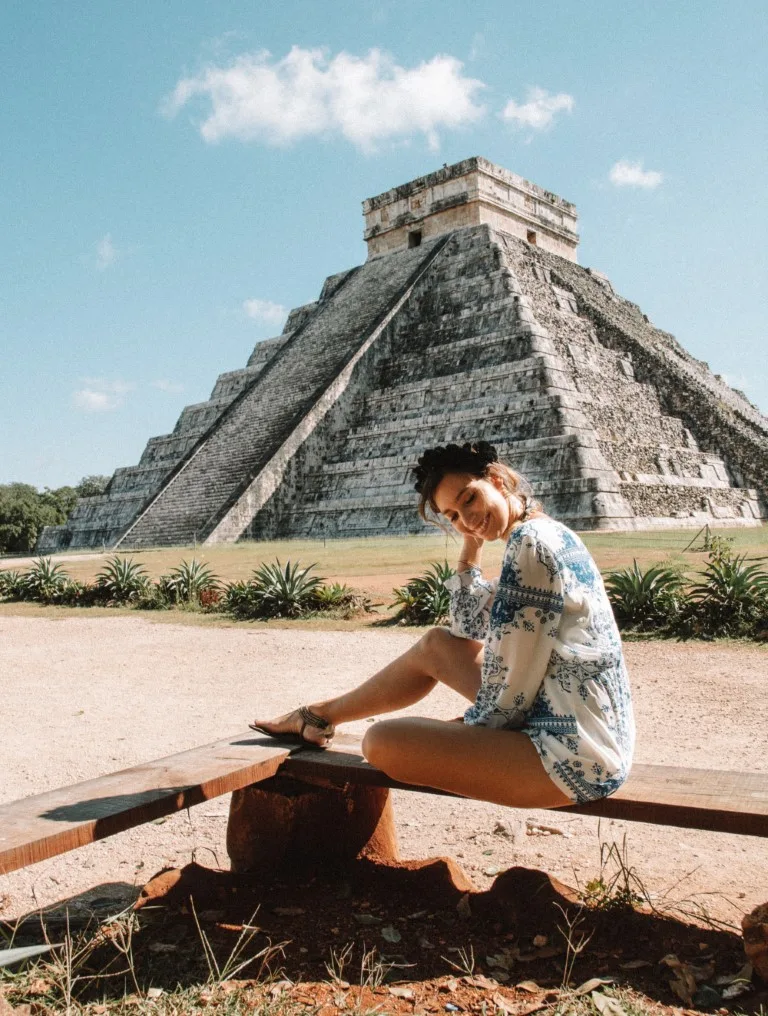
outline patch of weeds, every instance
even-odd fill
[[[452,961],[447,957],[441,956],[451,967],[465,976],[471,977],[475,975],[476,961],[472,945],[470,945],[468,950],[463,947],[459,948],[456,954],[457,962]]]
[[[612,986],[603,986],[598,990],[594,990],[579,994],[575,991],[561,992],[557,1002],[549,1011],[554,1016],[645,1016],[658,1011],[658,1005],[629,989]]]
[[[348,976],[348,969],[353,963],[354,943],[347,943],[343,948],[331,950],[330,958],[326,965],[331,987],[336,993],[335,1000],[338,1009],[343,1009],[352,1016],[369,1016],[380,1011],[380,1006],[365,1007],[364,1002],[364,994],[374,992],[383,985],[392,968],[379,955],[375,947],[370,949],[363,947],[357,979],[357,983],[354,989]]]
[[[270,943],[254,952],[249,949],[254,938],[262,930],[252,922],[256,916],[256,911],[249,921],[243,925],[237,940],[223,963],[218,961],[209,939],[200,923],[193,902],[192,912],[209,972],[209,985],[219,986],[225,981],[233,979],[253,964],[257,964],[256,979],[261,978],[268,972],[270,963],[277,956],[283,954],[285,943],[274,945]]]
[[[606,911],[631,908],[640,905],[652,905],[649,894],[634,867],[629,864],[626,835],[621,844],[600,842],[600,867],[598,876],[586,882],[580,892],[582,902],[590,909]]]
[[[560,924],[556,925],[566,944],[566,955],[563,963],[562,984],[562,990],[567,989],[570,984],[574,966],[579,956],[585,949],[592,937],[592,933],[587,934],[580,929],[584,919],[584,914],[578,912],[573,916],[567,911],[558,905],[558,908],[562,914],[564,927]]]
[[[626,834],[620,843],[600,841],[600,861],[599,874],[579,887],[579,897],[584,906],[595,911],[613,912],[643,908],[657,915],[698,923],[716,930],[740,933],[740,920],[741,910],[737,904],[729,901],[738,917],[735,921],[723,920],[712,916],[707,907],[708,898],[725,898],[721,892],[699,892],[689,896],[679,895],[680,888],[692,872],[686,872],[661,893],[652,893],[647,889],[635,867],[629,863]]]
[[[264,1015],[286,1012],[285,1001],[270,995],[271,965],[283,952],[284,942],[274,946],[271,941],[254,948],[253,939],[260,930],[251,922],[244,925],[234,945],[222,960],[218,957],[207,935],[194,914],[204,961],[202,977],[199,982],[160,987],[153,983],[152,945],[137,951],[138,933],[147,934],[140,924],[139,915],[130,910],[76,936],[67,931],[50,955],[16,968],[0,968],[0,994],[12,1005],[32,1005],[34,1012],[63,1012],[85,1016],[98,1013],[114,1016],[125,1013],[150,1012],[163,1016],[204,1012],[213,1003],[217,1013],[238,1013],[258,1007]],[[236,981],[249,968],[248,981]],[[193,964],[199,971],[199,963],[193,960]]]

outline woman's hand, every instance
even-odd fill
[[[461,550],[458,563],[460,571],[474,567],[481,567],[482,550],[484,542],[482,538],[464,534],[462,550]]]

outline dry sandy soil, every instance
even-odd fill
[[[255,714],[277,713],[313,697],[341,691],[402,651],[418,636],[396,631],[309,631],[161,624],[137,617],[46,619],[0,615],[0,734],[1,740],[0,803],[192,747],[240,731]],[[743,912],[768,899],[768,840],[614,822],[543,812],[516,812],[496,806],[398,791],[395,802],[403,855],[414,859],[443,854],[455,856],[480,889],[488,886],[496,872],[515,864],[544,870],[574,886],[599,874],[601,844],[626,841],[628,859],[652,894],[703,908],[714,917],[736,923]],[[638,642],[627,645],[638,723],[637,761],[768,772],[768,647]],[[180,866],[195,858],[206,866],[227,865],[224,841],[228,801],[220,798],[158,824],[148,825],[0,879],[0,915],[6,919],[106,883],[140,884],[164,865]],[[462,710],[461,701],[441,689],[420,706],[424,714],[449,717]],[[559,831],[547,834],[536,822]]]

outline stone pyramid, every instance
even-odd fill
[[[424,530],[416,514],[410,470],[423,447],[470,438],[487,438],[529,479],[548,512],[578,530],[759,524],[768,514],[768,419],[615,291],[604,274],[577,265],[576,211],[572,204],[481,158],[472,158],[363,202],[369,257],[365,264],[326,279],[317,302],[292,310],[281,336],[258,343],[245,368],[220,375],[208,401],[184,409],[172,434],[150,439],[138,465],[117,469],[104,495],[81,500],[65,526],[45,529],[37,549],[47,552],[65,547],[133,547],[270,538],[402,534]]]

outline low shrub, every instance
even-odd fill
[[[335,583],[317,585],[314,593],[315,607],[318,612],[346,619],[354,617],[358,615],[372,612],[373,604],[370,599],[346,584]]]
[[[297,561],[294,565],[289,561],[283,566],[278,560],[273,563],[264,563],[254,570],[252,579],[246,583],[236,583],[228,588],[225,599],[231,610],[236,616],[247,619],[294,618],[310,613],[317,605],[316,592],[323,582],[322,578],[309,574],[316,565],[312,565],[302,568]]]
[[[759,563],[747,563],[746,555],[736,556],[730,548],[718,548],[717,552],[712,552],[699,581],[694,582],[689,589],[688,600],[675,627],[675,632],[680,638],[753,637],[765,637],[768,633],[768,574]]]
[[[46,558],[40,557],[35,561],[30,569],[21,576],[18,585],[20,594],[19,599],[35,601],[47,604],[59,602],[66,589],[73,581],[61,564],[53,562],[50,557]]]
[[[768,637],[768,574],[759,561],[748,562],[746,555],[736,556],[730,540],[712,536],[708,560],[702,572],[689,582],[673,569],[656,566],[642,571],[635,560],[633,567],[610,573],[606,578],[606,587],[619,627],[626,630],[656,634],[665,637],[711,639],[725,637],[762,639]]]
[[[222,592],[221,588],[217,586],[203,589],[199,595],[199,603],[201,608],[205,611],[214,612],[220,609],[222,600]]]
[[[190,605],[200,605],[202,594],[220,590],[221,585],[219,577],[214,574],[203,562],[193,559],[189,562],[185,561],[158,580],[158,586],[162,594],[172,603]]]
[[[447,619],[450,606],[450,595],[445,586],[446,580],[455,574],[455,570],[445,562],[432,562],[422,575],[411,579],[406,585],[393,590],[394,600],[392,605],[399,608],[395,618],[401,623],[418,625],[439,624]]]
[[[663,629],[675,622],[681,611],[685,597],[683,577],[675,570],[660,566],[652,567],[643,572],[635,559],[632,566],[609,573],[605,584],[619,627],[645,632]]]
[[[69,606],[86,606],[94,603],[94,587],[85,583],[81,583],[71,578],[59,564],[54,565],[50,559],[39,558],[27,572],[15,570],[0,570],[0,600],[21,600]]]
[[[56,602],[61,605],[75,607],[84,607],[93,606],[100,599],[100,592],[97,586],[87,583],[83,583],[73,579],[69,579],[58,595]]]
[[[121,604],[138,601],[147,590],[149,583],[149,576],[144,566],[130,558],[126,558],[116,555],[107,561],[104,567],[98,574],[96,578],[96,587],[99,594],[106,601]]]
[[[24,577],[23,573],[15,569],[2,569],[0,572],[0,599],[17,600],[22,598],[23,584]]]
[[[141,610],[167,610],[172,608],[174,604],[168,595],[166,589],[162,583],[162,579],[154,583],[148,583],[146,587],[134,601],[132,605]]]
[[[220,608],[225,612],[239,618],[247,619],[251,616],[249,600],[249,583],[245,581],[237,581],[226,584],[223,590],[220,602]]]

